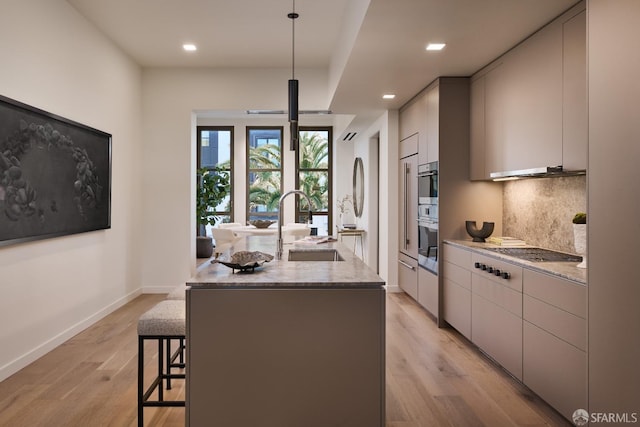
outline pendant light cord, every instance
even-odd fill
[[[300,15],[295,12],[295,0],[293,0],[293,10],[292,12],[288,14],[288,16],[292,21],[292,80],[296,79],[295,78],[295,21],[299,16]]]

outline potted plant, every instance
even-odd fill
[[[230,180],[229,173],[218,168],[211,170],[206,168],[202,168],[197,170],[196,214],[198,226],[198,235],[196,241],[196,256],[199,258],[207,258],[211,256],[213,252],[213,246],[212,237],[206,235],[206,225],[215,225],[218,219],[215,209],[225,198],[229,192],[230,188]]]
[[[572,221],[573,225],[574,237],[574,245],[576,253],[582,255],[583,259],[581,263],[576,266],[579,268],[587,268],[587,260],[586,251],[587,247],[586,243],[587,231],[587,214],[583,212],[578,212],[580,213],[576,213]]]

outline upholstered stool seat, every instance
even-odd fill
[[[185,334],[186,313],[185,300],[163,300],[140,317],[138,323],[138,425],[143,427],[143,410],[145,406],[185,406],[185,400],[164,401],[164,393],[163,380],[165,380],[167,390],[171,389],[171,379],[185,379],[185,373],[172,373],[172,368],[185,368],[183,359]],[[156,340],[158,344],[158,371],[157,375],[149,387],[145,391],[144,382],[144,344],[146,340]],[[171,340],[178,340],[179,344],[175,353],[171,353]],[[157,400],[150,400],[151,395],[157,390]],[[177,357],[180,357],[180,363],[174,363]]]

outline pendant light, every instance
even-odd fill
[[[298,81],[295,77],[295,21],[299,16],[299,14],[295,12],[295,0],[293,0],[293,11],[286,16],[292,20],[292,77],[288,82],[288,118],[290,126],[290,132],[291,136],[290,145],[290,150],[294,151],[297,149],[299,136],[298,121],[299,110],[298,107],[298,90],[299,88]]]

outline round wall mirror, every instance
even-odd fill
[[[353,168],[353,198],[354,212],[357,218],[362,216],[364,199],[364,171],[362,159],[360,157],[356,157]]]

